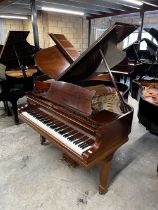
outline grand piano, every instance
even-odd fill
[[[40,59],[40,69],[45,70],[49,77],[54,77],[53,79],[39,83],[34,91],[28,94],[27,103],[19,106],[18,113],[21,120],[29,125],[41,135],[41,143],[44,144],[47,139],[64,152],[63,158],[72,165],[80,165],[87,169],[92,167],[97,164],[100,164],[99,183],[99,191],[101,194],[107,192],[108,180],[108,176],[113,155],[120,146],[128,141],[128,136],[131,130],[133,114],[133,108],[128,105],[127,101],[129,89],[125,84],[116,83],[111,73],[110,68],[120,62],[122,58],[116,49],[116,43],[121,42],[130,33],[137,28],[133,25],[117,23],[112,26],[94,43],[70,65],[66,58],[57,46],[55,46],[55,54],[58,64],[54,61],[56,65],[55,69],[52,65],[52,60],[50,61],[51,65],[47,62]],[[98,68],[103,62],[104,65],[107,72],[108,70],[111,81],[97,80],[87,80]],[[55,71],[59,64],[60,70]],[[54,73],[48,69],[54,69],[55,73]],[[47,65],[41,66],[46,62]],[[67,63],[67,68],[64,67]]]
[[[1,90],[0,96],[0,100],[4,102],[5,106],[6,111],[7,110],[9,116],[11,114],[10,110],[8,106],[8,101],[11,102],[14,116],[15,123],[18,123],[17,107],[17,103],[18,99],[24,96],[26,92],[33,90],[33,74],[37,72],[34,61],[34,47],[27,42],[27,37],[29,33],[29,31],[10,31],[8,34],[6,41],[0,52],[0,63],[1,63],[6,66],[6,69],[4,74],[6,78],[2,78],[3,81],[0,82]]]
[[[4,45],[0,45],[0,53],[1,53],[3,46]]]
[[[157,45],[148,39],[147,38],[143,38],[139,43],[137,40],[127,47],[123,49],[126,54],[126,58],[120,63],[113,68],[112,71],[115,75],[124,75],[126,80],[127,76],[130,78],[130,84],[132,89],[132,81],[134,78],[135,80],[137,76],[144,74],[145,71],[156,61],[156,57],[155,55],[157,51]],[[144,30],[146,31],[151,35],[157,40],[158,40],[158,32],[157,30],[153,28],[149,29],[145,28]],[[140,50],[140,45],[143,41],[144,42],[147,44],[147,49],[145,50]]]
[[[153,55],[153,59],[149,62],[142,65],[143,70],[142,73],[137,79],[133,80],[132,85],[132,89],[131,93],[132,97],[138,100],[139,101],[138,116],[139,122],[145,126],[149,131],[157,135],[158,135],[158,122],[157,118],[158,114],[158,46],[154,43],[147,39],[145,39],[145,40],[147,44],[148,51]],[[144,29],[148,32],[158,41],[158,32],[156,29],[152,28],[150,29]]]

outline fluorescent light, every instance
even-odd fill
[[[25,20],[29,18],[25,16],[19,16],[5,15],[0,15],[0,18],[11,19],[21,19]]]
[[[143,2],[142,1],[134,0],[124,0],[124,1],[135,4],[139,6],[142,6],[143,4]]]
[[[155,3],[150,3],[145,1],[144,3],[151,6],[158,7],[158,5],[154,4]]]
[[[70,14],[75,15],[79,15],[83,16],[85,14],[82,12],[75,11],[62,9],[52,8],[46,7],[42,7],[42,10],[47,11],[55,12],[60,13]]]

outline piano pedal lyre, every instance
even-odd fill
[[[66,161],[69,167],[73,167],[74,168],[78,166],[78,164],[71,158],[65,154],[63,154],[62,159],[63,161],[64,159],[65,163]]]

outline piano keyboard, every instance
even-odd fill
[[[75,152],[80,155],[82,155],[83,152],[91,148],[94,141],[93,139],[87,136],[79,131],[74,129],[67,125],[57,119],[53,118],[49,119],[51,118],[46,114],[41,113],[37,111],[25,111],[20,114],[22,115],[30,121],[34,123],[38,126],[46,131],[51,135],[71,149]]]

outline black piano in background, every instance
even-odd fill
[[[0,45],[0,53],[1,53],[3,46],[4,45]]]
[[[0,101],[4,101],[5,107],[6,111],[7,109],[8,115],[12,115],[11,114],[10,110],[8,106],[8,101],[10,102],[12,106],[15,123],[19,123],[17,112],[17,103],[18,99],[24,96],[26,92],[33,90],[33,74],[37,72],[34,61],[34,47],[27,42],[26,40],[29,33],[29,31],[10,31],[8,34],[6,41],[3,47],[2,48],[0,55],[0,63],[1,63],[6,66],[5,74],[5,78],[0,83],[1,90],[0,97]]]
[[[132,97],[139,101],[138,116],[139,122],[145,126],[149,131],[157,135],[158,135],[158,64],[155,64],[151,66],[151,67],[145,74],[138,78],[132,81],[132,91],[131,93]]]
[[[79,164],[87,169],[99,163],[100,165],[100,171],[99,192],[104,194],[107,190],[107,183],[111,162],[113,155],[118,148],[128,140],[128,135],[131,131],[131,127],[133,114],[133,109],[128,105],[127,101],[129,90],[127,85],[120,83],[116,84],[109,68],[115,65],[121,61],[122,57],[117,49],[117,43],[121,42],[130,32],[136,29],[135,25],[117,23],[112,26],[81,55],[70,65],[67,58],[70,56],[64,56],[61,48],[57,46],[39,51],[36,59],[40,57],[40,69],[47,74],[53,79],[46,88],[47,80],[40,84],[43,88],[36,89],[28,94],[28,99],[26,104],[19,106],[19,115],[20,119],[29,125],[41,135],[42,143],[47,139],[63,151],[64,157],[69,163],[74,165]],[[105,68],[109,73],[112,81],[96,80],[90,80],[86,81],[98,68],[104,62]],[[57,57],[52,61],[46,61],[47,55]],[[54,72],[50,71],[54,68]],[[60,68],[55,68],[60,66]]]
[[[112,71],[116,76],[123,75],[125,78],[125,83],[128,76],[130,79],[130,87],[132,84],[132,80],[136,78],[138,76],[144,75],[144,73],[146,70],[147,72],[149,67],[156,62],[157,58],[157,53],[158,47],[155,43],[150,40],[146,38],[143,38],[139,43],[137,40],[123,50],[126,52],[126,58],[120,63],[113,68]],[[148,32],[151,35],[158,41],[158,31],[155,29],[154,28],[148,29],[145,28],[144,30]],[[140,45],[143,41],[146,42],[147,46],[147,48],[146,50],[142,50],[140,49]]]

